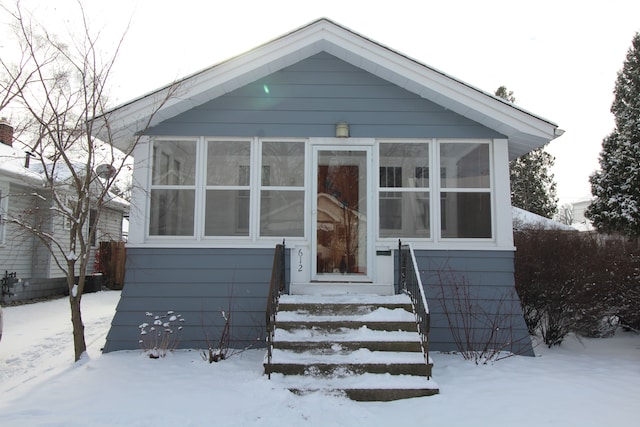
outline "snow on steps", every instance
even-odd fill
[[[384,401],[438,394],[438,385],[430,379],[432,363],[424,358],[410,300],[406,295],[381,296],[367,295],[324,296],[312,295],[297,296],[283,295],[280,299],[276,321],[271,364],[265,363],[265,371],[271,378],[296,393],[303,394],[317,391],[334,394],[339,393],[360,401]]]

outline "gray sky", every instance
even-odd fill
[[[120,36],[131,22],[112,82],[116,99],[120,103],[164,85],[178,78],[237,55],[321,17],[327,17],[353,30],[492,94],[501,84],[513,91],[519,106],[558,124],[566,133],[547,147],[556,158],[555,175],[561,204],[590,197],[588,177],[597,167],[602,140],[615,126],[610,110],[617,73],[621,68],[635,32],[640,31],[640,0],[579,1],[559,0],[540,0],[533,2],[490,0],[408,1],[342,0],[304,1],[176,0],[82,0],[95,28],[108,40]],[[22,0],[26,7],[37,6],[51,29],[77,26],[72,0],[40,1]]]

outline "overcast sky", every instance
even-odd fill
[[[610,110],[616,76],[621,68],[635,32],[640,31],[640,0],[579,1],[559,0],[538,0],[533,2],[488,0],[359,1],[349,0],[294,1],[214,0],[82,0],[95,29],[101,29],[106,39],[122,35],[131,19],[112,84],[118,104],[164,85],[176,79],[244,52],[321,17],[326,17],[374,40],[492,94],[501,84],[513,91],[519,106],[558,124],[566,133],[548,146],[547,150],[556,157],[555,175],[561,204],[590,197],[588,177],[598,166],[597,160],[602,140],[615,126]],[[69,8],[75,0],[22,0],[25,6],[38,8],[51,28],[75,27],[77,22]]]

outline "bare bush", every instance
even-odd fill
[[[207,344],[207,350],[202,352],[202,359],[209,362],[209,363],[218,362],[226,359],[233,354],[233,349],[230,348],[230,335],[231,327],[230,318],[231,320],[230,312],[226,312],[222,309],[221,314],[224,321],[224,325],[220,334],[220,336],[216,345],[206,332],[204,333]]]
[[[514,338],[514,304],[518,304],[518,299],[514,291],[512,294],[496,288],[493,296],[483,298],[478,294],[481,288],[473,285],[465,276],[450,270],[443,270],[438,272],[438,282],[439,288],[438,299],[442,307],[457,350],[465,360],[469,360],[479,364],[491,363],[519,353],[530,344]]]
[[[185,321],[181,314],[176,314],[172,311],[168,311],[166,315],[155,315],[149,311],[145,314],[150,320],[139,325],[140,333],[141,337],[139,343],[144,353],[154,360],[165,356],[169,351],[173,351],[179,343],[182,329],[181,325],[176,327],[175,323],[179,324]]]
[[[640,321],[638,291],[640,284],[640,254],[635,243],[616,238],[603,238],[589,233],[565,232],[554,230],[528,229],[515,233],[516,252],[515,261],[516,288],[520,298],[530,334],[538,332],[549,347],[560,344],[566,335],[572,332],[586,337],[604,337],[612,335],[620,323],[628,322],[632,330],[634,322]]]

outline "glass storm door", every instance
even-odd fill
[[[315,150],[315,169],[316,173],[314,210],[315,214],[314,244],[315,248],[314,267],[316,280],[325,281],[368,281],[370,276],[369,267],[370,252],[368,239],[369,233],[367,220],[369,208],[370,181],[368,168],[370,156],[370,150],[366,148],[322,148]]]

